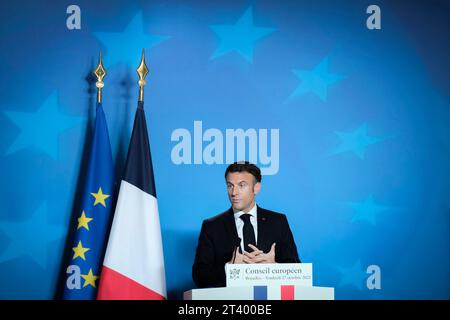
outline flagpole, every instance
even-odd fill
[[[146,84],[145,78],[147,75],[149,71],[146,65],[145,60],[145,53],[143,48],[142,53],[141,60],[140,64],[136,70],[139,77],[138,86],[139,84],[139,102],[143,102],[144,96],[144,87]]]
[[[96,68],[93,72],[93,73],[97,78],[96,86],[97,88],[97,101],[99,104],[102,103],[102,89],[104,86],[103,78],[105,77],[107,73],[106,70],[103,65],[102,60],[102,53],[100,50],[99,60],[98,64]]]

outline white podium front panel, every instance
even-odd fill
[[[334,288],[324,287],[302,286],[244,286],[242,287],[227,287],[217,288],[195,289],[184,292],[184,299],[187,300],[334,300]]]
[[[246,286],[269,285],[273,286],[286,285],[313,286],[312,263],[277,263],[275,264],[225,264],[226,280],[226,287],[239,286],[239,287]]]

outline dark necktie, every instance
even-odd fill
[[[243,231],[244,243],[244,250],[248,252],[252,252],[253,250],[247,245],[250,244],[256,246],[256,242],[254,230],[253,226],[250,220],[251,215],[249,214],[243,214],[239,217],[244,221]]]

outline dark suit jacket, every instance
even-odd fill
[[[225,264],[231,260],[234,250],[239,244],[239,240],[235,223],[233,210],[231,208],[222,213],[203,222],[198,242],[195,259],[192,269],[192,273],[193,279],[196,285],[201,288],[210,287],[223,287],[226,285],[225,272]],[[275,253],[275,261],[279,263],[299,263],[300,261],[295,243],[287,219],[285,215],[257,207],[258,228],[257,247],[265,253],[269,252],[273,243],[276,242]]]

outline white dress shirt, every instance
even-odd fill
[[[246,214],[248,214],[246,212],[242,211],[234,211],[233,209],[234,213],[235,223],[236,225],[238,236],[241,240],[240,244],[242,252],[244,252],[244,247],[243,230],[244,222],[240,217],[241,215]],[[250,221],[253,227],[255,235],[255,239],[257,243],[257,238],[258,234],[257,229],[257,208],[256,203],[253,208],[248,212],[251,216]]]

